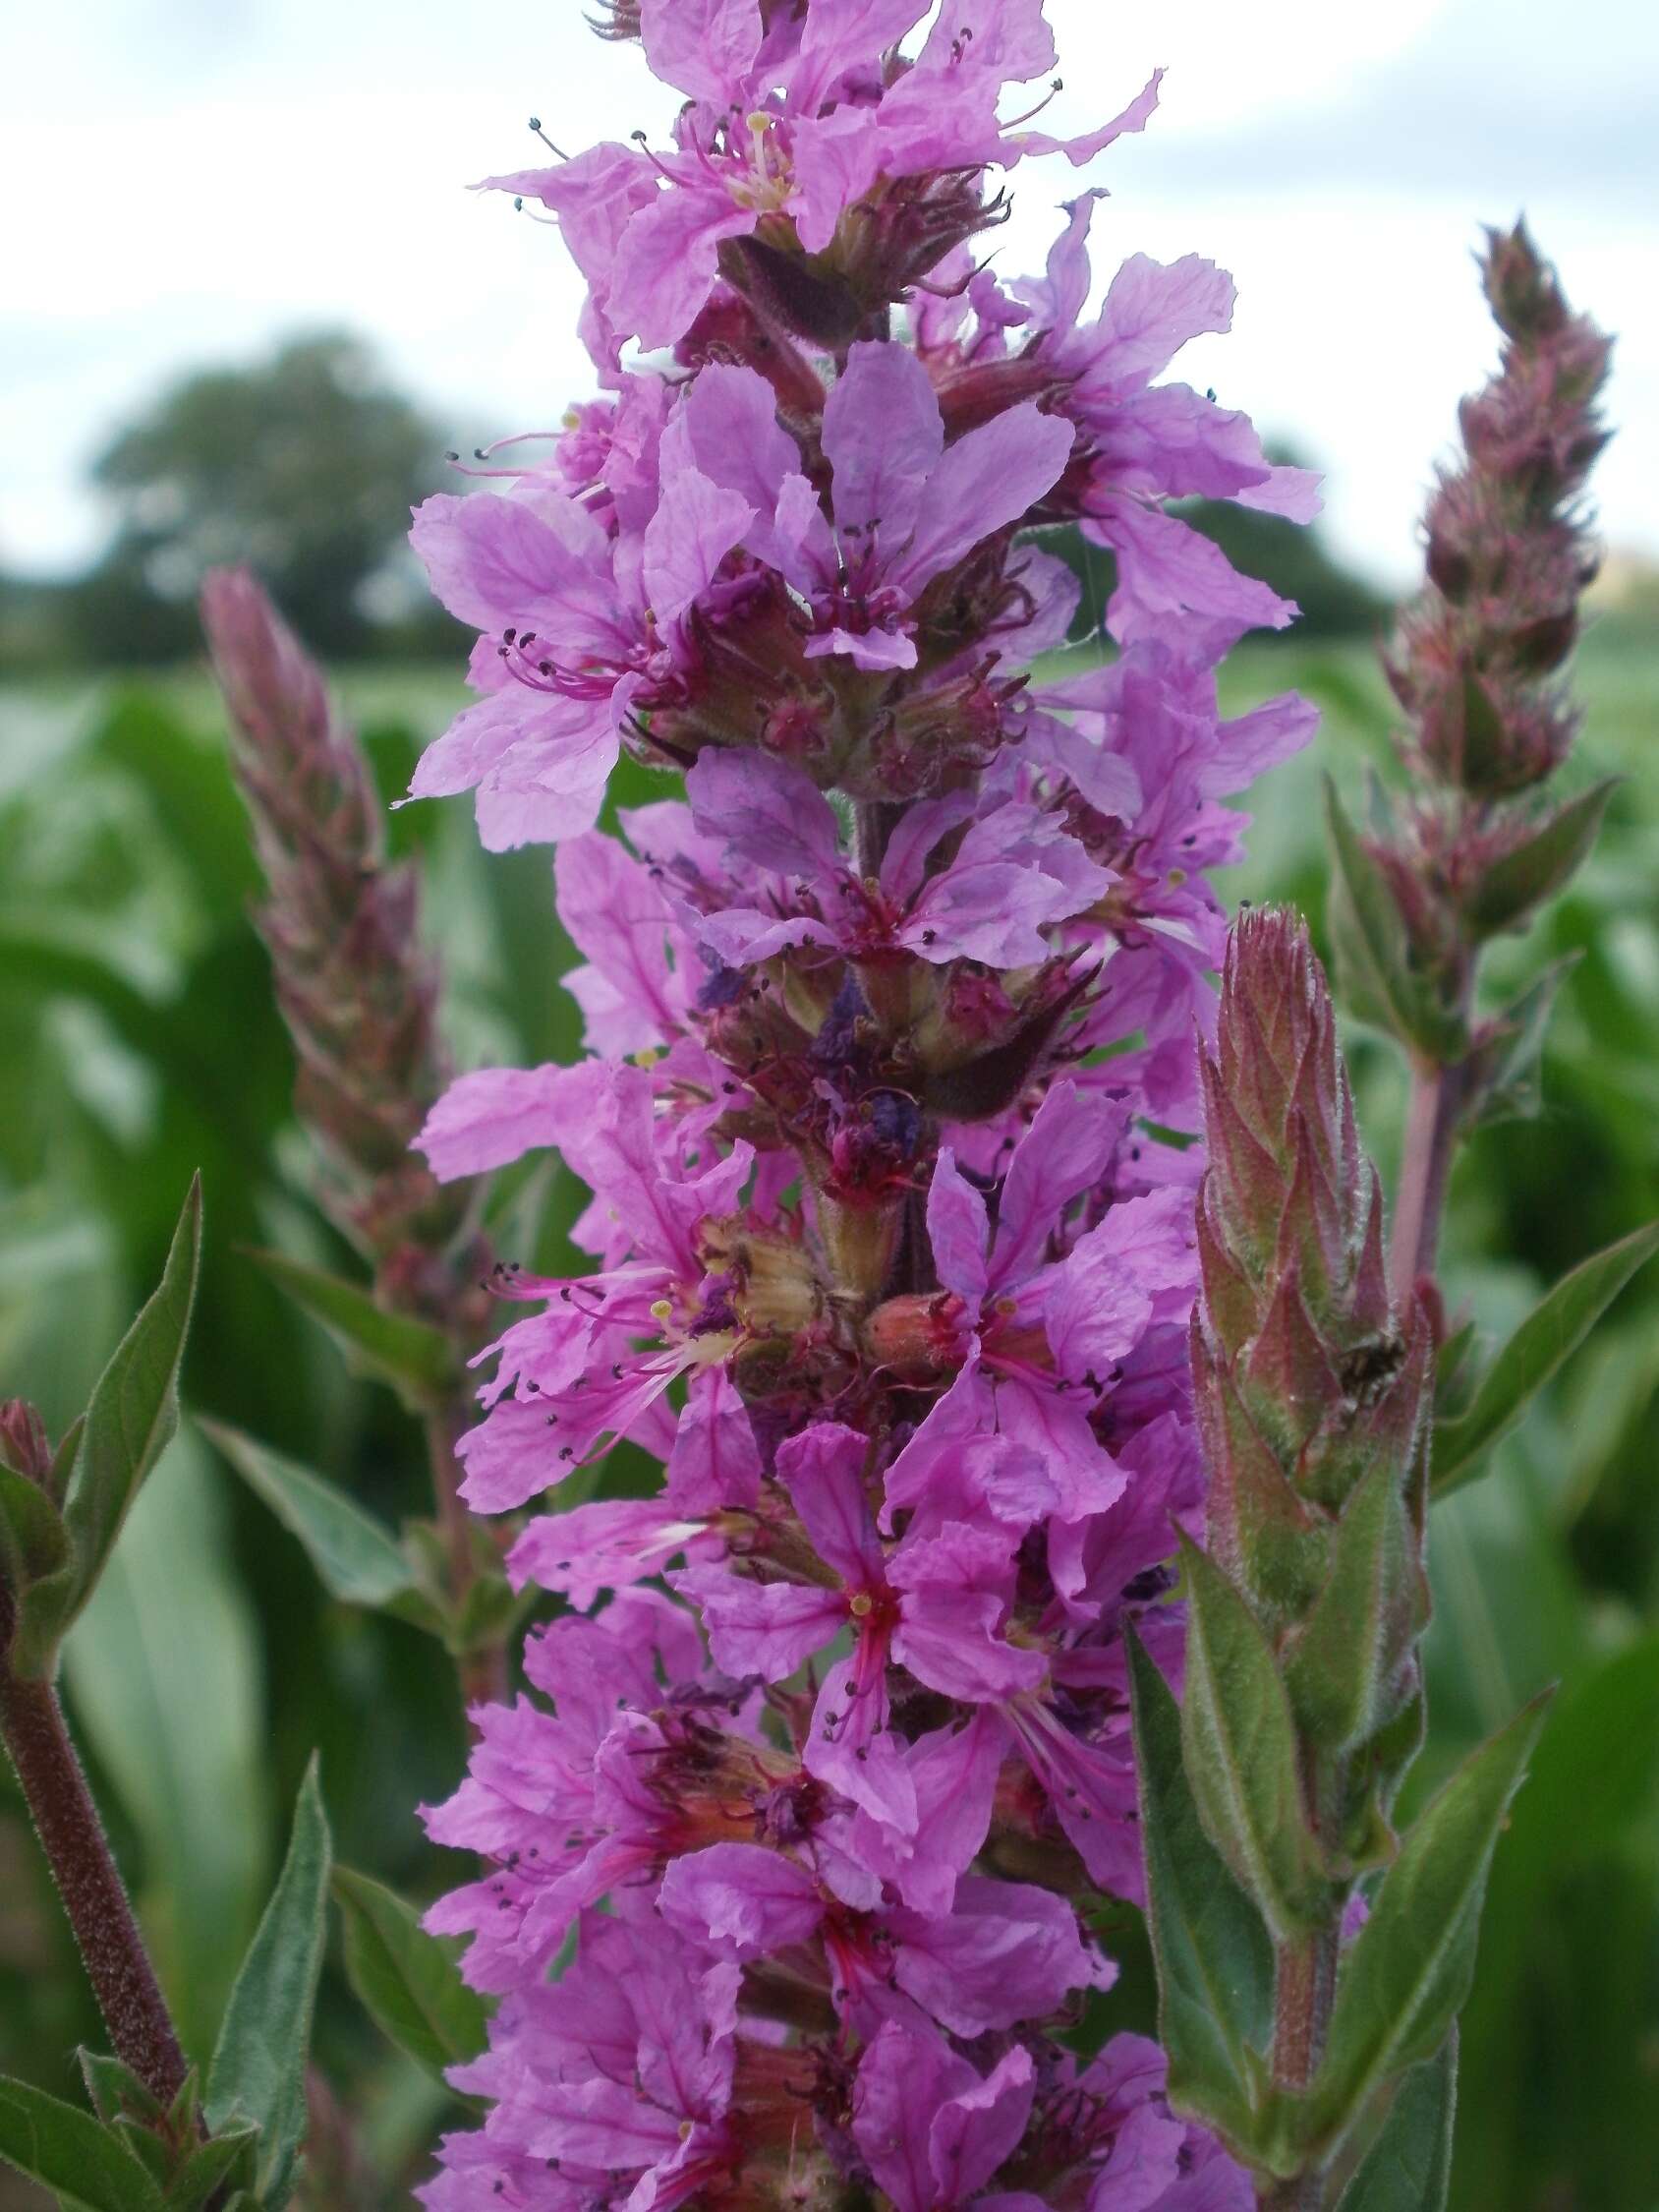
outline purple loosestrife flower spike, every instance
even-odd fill
[[[1292,611],[1164,508],[1196,491],[1306,514],[1311,485],[1269,466],[1247,422],[1158,378],[1185,339],[1226,324],[1231,286],[1210,263],[1130,262],[1091,318],[1081,200],[1044,277],[1003,287],[971,252],[1007,209],[998,171],[1057,155],[1076,166],[1152,116],[1156,80],[1102,128],[1063,140],[1030,128],[1057,60],[1039,1],[645,0],[601,15],[682,97],[666,146],[607,145],[495,183],[544,204],[591,285],[582,327],[606,392],[483,492],[428,502],[414,536],[440,598],[476,630],[472,706],[421,761],[413,796],[472,791],[486,846],[549,842],[590,1057],[574,1068],[474,1070],[442,1095],[418,1141],[445,1183],[552,1147],[595,1195],[573,1232],[591,1263],[568,1279],[502,1272],[503,1328],[481,1362],[481,1418],[460,1441],[466,1501],[483,1515],[533,1509],[507,1564],[571,1607],[527,1644],[525,1698],[484,1710],[472,1769],[428,1829],[486,1864],[428,1923],[469,1942],[462,1971],[499,1999],[486,2055],[456,2076],[487,2118],[446,2143],[429,2205],[855,2207],[1245,2211],[1252,2184],[1211,2135],[1172,2110],[1157,2049],[1123,2036],[1083,2064],[1063,2039],[1114,1971],[1079,1910],[1098,1890],[1140,1900],[1146,1877],[1126,1694],[1129,1631],[1177,1679],[1184,1636],[1170,1554],[1203,1507],[1186,1344],[1199,1279],[1196,1028],[1209,1033],[1227,923],[1208,875],[1237,855],[1240,817],[1222,802],[1309,736],[1312,715],[1291,697],[1223,720],[1215,667],[1243,629]],[[1077,584],[1030,532],[1077,518],[1118,553],[1117,657],[1040,681],[1073,624]],[[620,754],[684,772],[684,788],[594,828]],[[662,1463],[656,1493],[618,1497],[583,1477],[623,1440]],[[621,353],[632,336],[674,353],[663,373]]]
[[[387,864],[379,805],[365,755],[331,701],[323,676],[246,569],[210,572],[201,589],[201,616],[231,723],[233,768],[249,811],[267,893],[254,917],[270,954],[278,1004],[298,1054],[296,1109],[320,1151],[317,1200],[372,1268],[376,1304],[430,1325],[447,1338],[456,1374],[486,1332],[489,1254],[463,1186],[446,1188],[410,1152],[411,1141],[448,1076],[435,1019],[437,973],[419,944],[418,883],[412,867]],[[421,1405],[450,1600],[458,1622],[482,1572],[499,1570],[490,1543],[479,1540],[459,1496],[453,1447],[469,1414],[463,1388],[422,1390]],[[504,1659],[498,1642],[473,1640],[456,1659],[465,1695],[486,1696],[499,1687]]]
[[[1482,391],[1463,400],[1459,413],[1465,452],[1461,467],[1442,473],[1424,517],[1426,589],[1404,613],[1387,667],[1396,694],[1411,720],[1410,751],[1419,775],[1481,799],[1507,798],[1540,784],[1566,757],[1577,718],[1549,680],[1565,664],[1578,633],[1578,598],[1597,570],[1598,553],[1579,502],[1592,465],[1609,439],[1598,405],[1612,345],[1587,318],[1570,312],[1553,270],[1540,259],[1523,223],[1508,233],[1490,232],[1482,268],[1486,295],[1505,341],[1501,371]]]
[[[466,1230],[465,1193],[444,1190],[409,1156],[409,1143],[449,1074],[433,1020],[437,979],[418,941],[417,886],[413,870],[386,861],[379,804],[361,747],[332,705],[322,676],[248,571],[223,569],[208,576],[201,592],[202,620],[231,720],[234,771],[248,806],[267,894],[255,918],[271,956],[278,1002],[300,1058],[295,1100],[327,1164],[316,1193],[328,1213],[376,1270],[377,1288],[390,1304],[451,1328],[470,1351],[481,1330],[475,1285],[486,1255]]]
[[[1598,564],[1582,494],[1608,434],[1599,406],[1612,345],[1588,319],[1570,311],[1555,274],[1519,223],[1510,232],[1489,231],[1481,265],[1486,296],[1504,339],[1500,372],[1461,405],[1462,466],[1442,473],[1425,514],[1426,587],[1403,614],[1384,667],[1409,724],[1398,746],[1409,780],[1402,803],[1377,795],[1365,836],[1357,837],[1331,796],[1336,884],[1331,918],[1341,980],[1358,1014],[1399,1036],[1412,1060],[1413,1083],[1390,1266],[1398,1296],[1433,1272],[1450,1165],[1458,1140],[1483,1121],[1536,1111],[1538,1054],[1557,971],[1494,1014],[1482,1017],[1475,985],[1484,945],[1497,933],[1521,930],[1587,856],[1615,785],[1609,780],[1551,803],[1542,787],[1570,751],[1579,721],[1561,676],[1577,635],[1580,599]]]

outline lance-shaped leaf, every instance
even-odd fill
[[[1400,2084],[1383,2125],[1338,2203],[1337,2212],[1445,2212],[1451,2175],[1457,2081],[1457,2031],[1455,2026],[1437,2055],[1410,2069]]]
[[[1493,1019],[1482,1025],[1477,1041],[1459,1077],[1462,1104],[1461,1127],[1469,1132],[1508,1121],[1536,1119],[1542,1104],[1541,1069],[1542,1051],[1557,992],[1580,959],[1576,952],[1551,963]]]
[[[89,2114],[27,2083],[0,2078],[0,2158],[55,2194],[64,2212],[162,2212],[162,2189],[127,2145]]]
[[[89,1600],[139,1489],[177,1428],[178,1380],[199,1272],[201,1217],[200,1180],[194,1181],[173,1238],[159,1285],[123,1339],[93,1389],[78,1453],[66,1486],[62,1516],[67,1551],[61,1565],[24,1591],[13,1662],[20,1673],[46,1677],[53,1671],[62,1637]]]
[[[168,2212],[200,2212],[225,2189],[255,2183],[258,2129],[249,2126],[202,2139],[199,2074],[192,2068],[170,2106],[164,2106],[120,2060],[82,2049],[77,2056],[94,2112],[145,2168],[160,2188]]]
[[[162,2122],[166,2116],[165,2107],[123,2061],[83,2047],[76,2055],[89,2100],[98,2119],[109,2125],[124,2116],[139,2118],[147,2124]]]
[[[258,2191],[264,2203],[277,2212],[290,2195],[307,2118],[305,2083],[314,2007],[325,1941],[325,1906],[332,1849],[314,1757],[299,1794],[287,1858],[233,1988],[207,2077],[206,2114],[214,2131],[249,2123],[259,2127]]]
[[[1185,1687],[1181,1713],[1181,1740],[1186,1776],[1205,1829],[1239,1882],[1255,1900],[1276,1942],[1285,1942],[1313,1923],[1323,1898],[1316,1850],[1302,1809],[1294,1717],[1272,1645],[1244,1599],[1213,1560],[1183,1537],[1181,1560],[1188,1601]]]
[[[1333,863],[1327,916],[1337,965],[1346,998],[1358,1018],[1393,1034],[1439,1064],[1459,1057],[1461,1024],[1457,1016],[1438,1005],[1431,985],[1410,968],[1405,927],[1384,876],[1362,844],[1344,808],[1331,779],[1325,778],[1325,810]]]
[[[274,1252],[260,1251],[251,1254],[260,1268],[333,1338],[353,1372],[390,1384],[412,1411],[429,1411],[454,1389],[458,1378],[454,1351],[442,1331],[421,1319],[381,1309],[369,1291],[346,1280]]]
[[[1298,1721],[1310,1737],[1328,1752],[1339,1754],[1362,1743],[1395,1717],[1404,1700],[1403,1666],[1428,1615],[1428,1594],[1402,1468],[1381,1453],[1350,1496],[1334,1533],[1329,1576],[1302,1625],[1294,1632],[1286,1659],[1286,1680]]]
[[[227,2188],[252,2187],[256,2181],[260,2135],[257,2127],[235,2128],[213,2136],[197,2146],[170,2176],[165,2198],[167,2212],[205,2212],[210,2205],[216,2207],[225,2200],[220,2192]]]
[[[487,2013],[484,1999],[461,1979],[456,1946],[426,1933],[414,1908],[386,1887],[369,1877],[342,1867],[335,1870],[332,1889],[343,1914],[347,1975],[357,1996],[387,2038],[440,2079],[447,2067],[476,2058],[486,2044]]]
[[[1507,1341],[1482,1378],[1465,1410],[1455,1418],[1435,1424],[1431,1484],[1433,1496],[1442,1496],[1470,1480],[1491,1448],[1516,1425],[1529,1402],[1573,1352],[1631,1276],[1659,1250],[1659,1221],[1634,1232],[1575,1267],[1552,1289]]]
[[[1266,1925],[1206,1835],[1182,1767],[1180,1710],[1131,1626],[1125,1630],[1140,1797],[1148,1897],[1148,1926],[1158,1969],[1160,2037],[1169,2060],[1169,2096],[1179,2109],[1209,2122],[1236,2145],[1248,2144],[1254,2131],[1256,2103],[1265,2068],[1261,2057],[1272,2037],[1274,1957]]]
[[[1318,2137],[1329,2148],[1340,2141],[1378,2089],[1401,2070],[1435,2055],[1466,1998],[1474,1967],[1480,1909],[1496,1837],[1543,1722],[1547,1699],[1539,1699],[1465,1762],[1420,1815],[1379,1888],[1370,1915],[1343,1965],[1324,2059],[1311,2095]]]
[[[1557,809],[1527,838],[1487,867],[1461,901],[1462,912],[1477,939],[1521,925],[1536,906],[1562,887],[1576,870],[1592,846],[1618,779],[1607,779]]]
[[[216,1448],[304,1546],[325,1589],[342,1602],[390,1612],[439,1635],[446,1631],[441,1613],[418,1582],[411,1562],[392,1534],[345,1493],[317,1474],[228,1426],[202,1419],[199,1425]]]

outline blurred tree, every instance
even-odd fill
[[[325,332],[290,339],[265,364],[193,372],[167,391],[147,415],[118,435],[93,464],[93,482],[115,500],[120,521],[110,553],[77,590],[79,644],[110,662],[170,659],[195,641],[195,595],[204,572],[216,563],[247,562],[260,573],[300,632],[323,655],[359,655],[382,625],[417,604],[413,587],[400,593],[395,557],[408,528],[410,507],[436,486],[440,436],[416,405],[385,383],[370,351],[350,334]]]

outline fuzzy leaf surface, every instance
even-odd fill
[[[1312,2113],[1318,2135],[1328,2147],[1340,2142],[1374,2093],[1395,2074],[1435,2054],[1466,1998],[1473,1972],[1481,1902],[1497,1836],[1543,1722],[1546,1701],[1538,1700],[1467,1759],[1420,1815],[1378,1890],[1371,1914],[1342,1965],[1325,2057],[1312,2091]]]
[[[1182,1765],[1180,1709],[1131,1628],[1126,1633],[1149,1901],[1148,1924],[1158,1970],[1160,2038],[1169,2057],[1169,2095],[1181,2110],[1205,2118],[1236,2144],[1250,2140],[1263,2052],[1272,2036],[1273,1947],[1263,1920],[1205,1834]]]
[[[1338,2202],[1337,2212],[1444,2212],[1451,2179],[1456,2101],[1458,2036],[1455,2027],[1437,2055],[1410,2069],[1401,2082],[1382,2127]]]
[[[64,2212],[161,2212],[163,2197],[158,2185],[131,2150],[92,2116],[27,2083],[0,2078],[0,2158],[55,2194]]]
[[[305,2083],[314,2008],[325,1942],[325,1909],[332,1847],[314,1757],[299,1793],[287,1858],[233,1988],[207,2077],[206,2114],[215,2132],[239,2122],[260,2128],[259,2193],[273,2208],[286,2202],[307,2122]]]
[[[1314,1845],[1302,1813],[1294,1717],[1272,1645],[1243,1598],[1214,1560],[1183,1538],[1180,1558],[1189,1605],[1181,1741],[1186,1777],[1205,1829],[1235,1876],[1255,1901],[1278,1943],[1302,1930],[1317,1907],[1319,1887]]]
[[[138,1491],[177,1428],[179,1376],[200,1267],[201,1224],[200,1185],[194,1181],[173,1236],[160,1283],[118,1346],[93,1390],[79,1450],[67,1483],[62,1519],[68,1553],[61,1565],[24,1592],[13,1660],[20,1673],[45,1677],[53,1671],[61,1639],[90,1598]]]

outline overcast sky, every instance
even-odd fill
[[[585,29],[583,0],[64,0],[6,10],[0,52],[0,565],[67,569],[97,548],[106,518],[82,486],[89,455],[182,367],[253,359],[281,332],[344,324],[375,340],[392,377],[427,398],[457,435],[542,425],[590,385],[574,330],[579,292],[556,236],[467,182],[536,157],[524,121],[534,110],[566,146],[666,124],[674,97],[647,80],[637,51],[603,46]],[[1421,487],[1452,433],[1456,395],[1484,373],[1494,350],[1467,258],[1482,225],[1524,210],[1573,296],[1621,333],[1613,405],[1620,440],[1597,485],[1609,540],[1659,554],[1659,4],[1639,0],[1396,0],[1366,9],[1318,0],[1051,1],[1066,85],[1044,127],[1079,129],[1122,105],[1157,63],[1169,65],[1162,110],[1143,140],[1120,141],[1091,172],[1114,196],[1097,217],[1098,267],[1135,250],[1167,260],[1195,249],[1230,266],[1241,292],[1233,333],[1189,348],[1177,371],[1299,444],[1328,471],[1330,520],[1342,549],[1386,578],[1409,575]],[[999,264],[1010,273],[1038,264],[1072,171],[1049,161],[1019,171],[1016,221],[1000,239]]]

